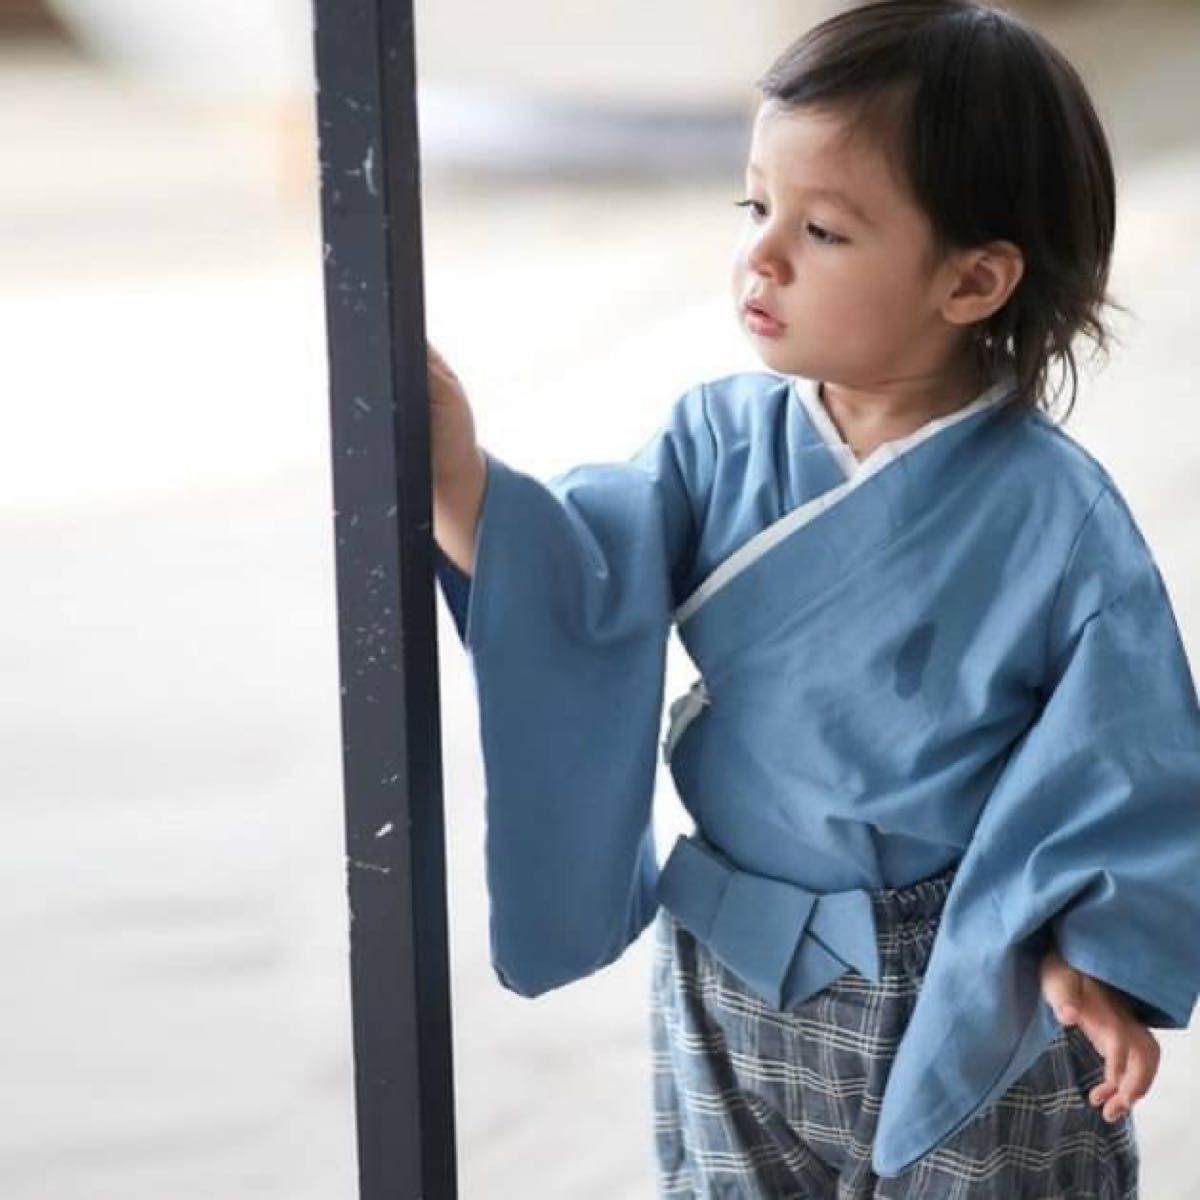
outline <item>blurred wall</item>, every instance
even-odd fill
[[[422,48],[421,74],[432,83],[545,93],[570,101],[623,101],[657,105],[736,102],[746,97],[749,82],[762,73],[772,57],[804,28],[843,6],[832,0],[664,0],[649,5],[637,0],[612,0],[600,5],[584,0],[528,0],[492,5],[416,0],[416,25]]]
[[[657,107],[720,106],[743,102],[758,75],[784,46],[815,22],[851,6],[844,0],[664,0],[648,6],[638,0],[508,0],[501,4],[480,4],[472,0],[413,0],[423,83],[483,93],[516,93],[565,101]],[[234,92],[310,92],[312,84],[312,0],[0,0],[0,28],[65,26],[96,59],[152,77],[170,88]],[[1081,10],[1152,7],[1127,0],[1010,0],[1002,6],[1036,20]],[[1172,0],[1185,7],[1195,0]]]
[[[42,0],[0,0],[0,37],[14,33],[37,32],[61,32],[60,24]]]

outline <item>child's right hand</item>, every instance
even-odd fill
[[[1105,1061],[1105,1078],[1090,1090],[1089,1101],[1109,1124],[1129,1114],[1135,1102],[1146,1094],[1157,1073],[1162,1049],[1152,1031],[1138,1019],[1121,993],[1106,983],[1070,966],[1053,945],[1042,958],[1040,972],[1042,993],[1062,1025],[1077,1025]]]
[[[433,503],[433,534],[440,547],[461,571],[471,575],[475,556],[476,532],[487,475],[486,459],[476,440],[473,415],[464,390],[457,376],[434,347],[427,341],[428,377],[430,413]]]
[[[428,385],[430,405],[432,471],[435,486],[458,479],[479,469],[480,452],[477,444],[473,414],[461,382],[443,357],[427,339]]]

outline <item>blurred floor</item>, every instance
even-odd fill
[[[326,386],[315,166],[307,101],[259,110],[165,98],[109,78],[68,56],[0,53],[0,327],[5,330],[7,436],[0,447],[0,529],[10,576],[1,739],[8,805],[0,860],[4,1090],[0,1182],[4,1200],[185,1199],[215,1196],[318,1200],[355,1195]],[[469,386],[488,448],[537,475],[580,461],[625,457],[651,434],[672,398],[698,379],[760,366],[737,328],[725,282],[741,179],[666,188],[470,182],[426,170],[425,186],[428,330]],[[630,1200],[653,1195],[646,999],[650,947],[645,937],[616,964],[581,984],[530,1002],[501,990],[490,971],[482,871],[481,773],[467,664],[440,603],[461,1195]],[[1194,400],[1200,259],[1193,228],[1200,208],[1200,12],[1138,5],[1069,10],[1044,26],[1081,65],[1113,133],[1122,178],[1115,295],[1135,312],[1109,367],[1084,383],[1070,431],[1098,454],[1123,488],[1161,562],[1194,664],[1200,664],[1200,420]],[[1200,1166],[1191,1152],[1200,1052],[1195,1032],[1159,1034],[1165,1053],[1152,1093],[1134,1111],[1144,1148],[1144,1200],[1200,1200]],[[656,823],[662,852],[687,824],[664,771]],[[691,682],[690,663],[672,643],[667,694]]]

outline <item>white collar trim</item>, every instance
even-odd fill
[[[1009,368],[994,383],[970,402],[948,414],[927,421],[910,434],[882,442],[863,460],[858,460],[849,446],[841,437],[830,415],[818,395],[818,381],[796,376],[791,377],[792,385],[816,430],[841,467],[846,479],[858,482],[860,474],[864,479],[886,463],[943,429],[982,409],[1008,398],[1015,386],[1015,373]]]

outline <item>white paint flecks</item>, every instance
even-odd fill
[[[352,866],[365,870],[371,870],[387,874],[389,874],[391,868],[377,864],[369,863],[352,858],[348,860]]]

